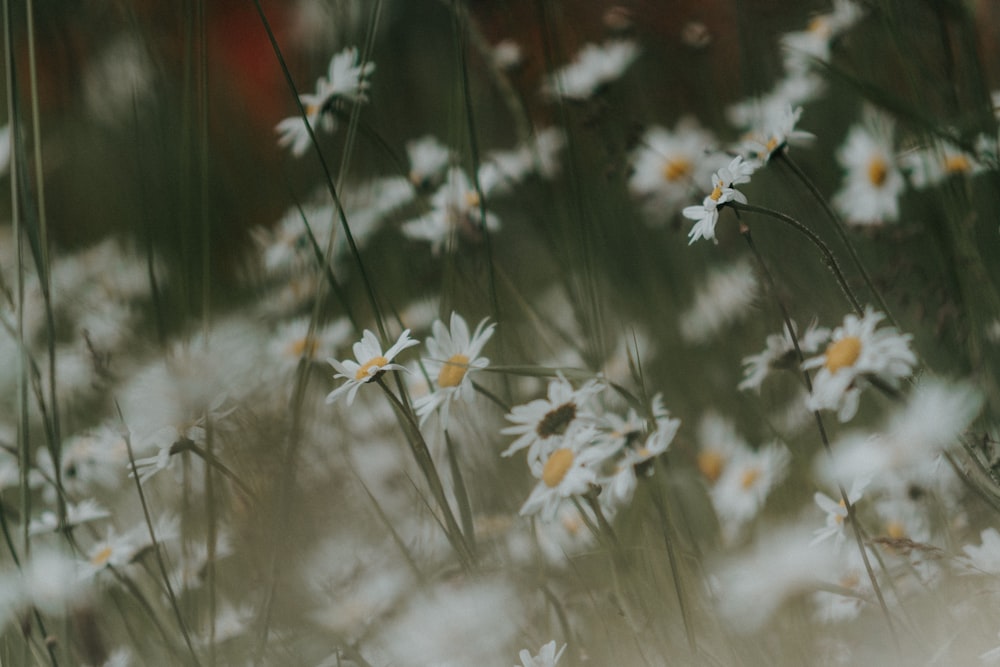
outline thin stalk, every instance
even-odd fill
[[[229,468],[218,459],[212,451],[200,448],[191,439],[185,438],[172,444],[170,451],[171,456],[187,451],[191,452],[216,469],[236,485],[243,494],[251,501],[256,501],[255,495],[245,483]]]
[[[731,201],[725,204],[735,210],[764,215],[786,223],[807,237],[821,252],[824,256],[828,267],[833,273],[842,291],[859,317],[863,316],[863,309],[851,289],[835,257],[830,249],[818,235],[795,218],[775,210],[763,207]],[[749,241],[748,231],[745,235]],[[741,223],[741,228],[746,226]]]
[[[893,325],[900,329],[899,324],[891,312],[882,294],[876,287],[872,279],[853,244],[847,235],[844,224],[833,210],[829,203],[805,172],[789,156],[786,150],[777,152],[774,156],[787,166],[818,202],[832,223],[834,229],[851,256],[852,261],[881,308]]]
[[[125,443],[131,469],[144,517],[148,530],[153,551],[175,616],[193,662],[196,666],[200,666],[191,638],[181,613],[159,545],[155,532],[149,510],[139,477],[131,444],[131,434],[125,425],[124,418],[116,400],[115,405],[123,426],[123,439]]]
[[[657,479],[651,484],[653,504],[656,509],[667,552],[676,595],[689,647],[693,654],[697,654],[698,650],[693,626],[686,603],[681,582],[679,568],[673,540],[670,534],[671,530],[668,514],[660,486]]]
[[[390,390],[381,377],[376,376],[375,381],[389,399],[407,431],[407,440],[444,518],[448,538],[464,566],[471,569],[474,557],[454,516],[445,494],[444,488],[426,444],[411,410]]]
[[[476,543],[473,516],[469,497],[459,463],[456,448],[446,429],[444,435],[450,470],[455,490],[456,499],[458,506],[464,534],[470,549],[474,556],[476,551]]]
[[[892,638],[898,652],[901,648],[897,633],[882,592],[870,563],[857,520],[855,508],[843,486],[838,484],[838,489],[852,526],[856,542],[869,579],[875,593]],[[754,242],[749,227],[740,222],[740,230],[763,273],[769,289],[777,303],[800,364],[805,360],[799,344],[796,332],[785,306],[780,297],[772,275]],[[832,453],[828,435],[820,411],[812,411],[824,449],[828,455]],[[802,374],[805,385],[810,394],[812,393],[812,382],[808,370],[803,369]]]

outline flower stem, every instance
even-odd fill
[[[833,273],[841,289],[858,316],[863,316],[863,309],[850,287],[835,257],[830,249],[818,235],[795,218],[775,210],[764,207],[730,201],[725,204],[736,210],[765,215],[788,224],[808,238],[823,254],[827,265]]]
[[[890,310],[880,291],[876,287],[856,249],[848,237],[843,223],[819,190],[800,167],[789,157],[785,151],[780,151],[774,156],[781,160],[810,192],[820,205],[831,221],[838,236],[847,249],[853,262],[884,313],[898,330],[900,327]]]

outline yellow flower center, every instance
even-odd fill
[[[472,209],[477,208],[481,205],[481,200],[479,194],[475,191],[470,191],[465,194],[465,204],[467,209]]]
[[[766,142],[765,146],[766,152],[769,153],[773,152],[779,145],[779,141],[776,137],[772,137]]]
[[[741,488],[744,490],[749,490],[759,478],[761,474],[761,470],[758,468],[749,468],[744,470],[740,478]]]
[[[557,450],[550,456],[543,469],[542,476],[542,480],[549,488],[553,488],[559,485],[571,467],[575,457],[571,449],[566,448],[562,448]]]
[[[838,513],[835,517],[835,522],[838,524],[842,524],[844,520],[844,516]],[[839,507],[846,509],[846,504],[843,498],[839,502]]]
[[[717,184],[712,191],[708,197],[714,201],[718,201],[722,195],[722,188],[720,184]]]
[[[719,452],[708,450],[699,453],[697,457],[697,466],[702,475],[711,483],[717,481],[721,474],[725,465],[725,459]]]
[[[868,178],[871,184],[877,187],[883,186],[888,176],[888,166],[883,158],[876,156],[869,161],[867,172]]]
[[[388,364],[388,360],[382,356],[377,356],[363,364],[356,373],[355,380],[360,381],[366,381],[370,379],[369,372],[373,367],[381,367]]]
[[[458,386],[464,377],[468,369],[469,358],[463,354],[455,354],[449,358],[440,371],[437,379],[439,387],[445,388]]]
[[[315,357],[318,346],[317,340],[304,337],[291,342],[286,349],[289,356],[302,357],[304,352],[306,357],[311,358]]]
[[[112,555],[113,551],[111,546],[106,546],[91,557],[90,561],[93,566],[102,566],[106,564]]]
[[[826,17],[821,16],[817,16],[810,21],[807,27],[807,31],[821,37],[828,37],[830,33],[830,26]]]
[[[827,347],[824,364],[828,371],[835,374],[839,369],[852,366],[858,359],[860,355],[862,346],[860,338],[849,336],[836,341],[832,343]]]
[[[840,585],[845,588],[852,589],[856,587],[860,582],[860,575],[856,572],[852,571],[841,578]]]
[[[962,155],[954,155],[946,157],[944,164],[945,171],[950,174],[967,172],[971,170],[971,165],[968,159]]]
[[[906,530],[904,525],[898,521],[892,521],[887,524],[886,529],[888,536],[893,539],[903,539],[906,535]]]
[[[317,113],[318,107],[314,104],[306,105],[305,110],[306,115],[311,117]]]
[[[692,164],[685,158],[681,157],[676,159],[670,159],[665,162],[662,168],[662,175],[665,180],[669,182],[675,182],[689,175],[692,170]]]
[[[562,517],[562,524],[567,533],[571,535],[575,535],[580,531],[583,526],[582,520],[576,515]]]

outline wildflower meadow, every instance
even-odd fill
[[[50,2],[1,0],[6,116],[0,152],[0,665],[266,665],[324,667],[544,667],[1000,665],[1000,9],[993,0],[221,0]]]

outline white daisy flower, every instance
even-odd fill
[[[868,384],[867,378],[875,379],[892,387],[897,387],[901,379],[911,375],[917,360],[910,348],[911,334],[901,334],[893,327],[876,328],[885,316],[868,306],[862,319],[850,313],[845,318],[843,325],[833,331],[830,343],[823,354],[807,359],[801,366],[805,369],[820,368],[813,379],[813,389],[807,402],[809,410],[838,410],[839,421],[846,422],[856,415],[861,390]]]
[[[544,459],[583,426],[592,422],[594,415],[588,404],[589,400],[601,390],[602,386],[595,380],[590,380],[578,389],[574,389],[571,383],[560,375],[549,382],[546,399],[536,399],[524,405],[514,406],[505,419],[515,424],[501,429],[502,434],[520,436],[500,455],[507,457],[527,447],[529,464]]]
[[[766,376],[774,369],[794,369],[797,365],[794,343],[787,329],[783,328],[781,333],[766,336],[766,348],[763,352],[745,357],[742,361],[744,368],[744,379],[737,385],[740,390],[752,389],[758,392]],[[799,347],[803,354],[812,354],[818,351],[830,338],[830,329],[820,326],[814,321],[798,339]],[[792,322],[792,327],[797,333],[797,326]]]
[[[427,135],[406,143],[406,150],[410,166],[408,177],[413,187],[422,188],[437,183],[452,159],[452,151],[435,137],[431,135]]]
[[[310,362],[322,358],[347,342],[353,328],[347,318],[342,318],[326,326],[317,326],[312,336],[309,336],[310,317],[306,316],[281,324],[277,329],[267,346],[270,357],[284,373],[288,373],[294,370],[302,358]]]
[[[781,42],[785,50],[785,68],[791,75],[799,75],[807,73],[813,65],[814,60],[825,62],[830,61],[830,47],[833,40],[856,23],[862,15],[860,8],[851,0],[835,0],[831,12],[815,16],[810,22],[806,30],[788,33],[782,37]]]
[[[487,324],[487,319],[482,320],[471,335],[464,319],[453,311],[450,320],[450,326],[446,328],[439,319],[432,324],[432,335],[426,342],[429,358],[423,360],[437,387],[433,392],[417,400],[414,406],[422,425],[437,408],[442,408],[442,424],[447,425],[449,404],[454,400],[473,401],[474,393],[470,374],[489,365],[489,359],[480,356],[482,349],[493,333],[496,324]]]
[[[534,475],[539,481],[521,508],[519,513],[522,517],[538,514],[543,521],[550,521],[556,516],[558,508],[563,501],[574,496],[579,496],[589,491],[592,485],[598,484],[597,473],[602,463],[607,459],[609,452],[607,448],[589,444],[595,434],[593,428],[588,426],[571,439],[563,439],[562,446],[548,454],[543,464],[532,466]]]
[[[680,419],[671,418],[663,404],[662,395],[656,394],[652,400],[652,413],[656,424],[644,439],[641,432],[647,427],[645,420],[639,420],[630,408],[629,419],[623,420],[618,442],[610,441],[610,451],[619,451],[613,474],[600,480],[605,490],[600,497],[601,502],[612,510],[629,503],[637,487],[639,474],[652,474],[652,466],[645,465],[668,450],[680,426]],[[609,435],[619,435],[618,430]]]
[[[460,168],[454,167],[448,170],[446,181],[431,198],[432,210],[420,217],[403,223],[402,233],[409,238],[431,242],[433,253],[438,253],[454,232],[471,241],[477,242],[481,240],[483,234],[482,227],[491,232],[500,229],[500,220],[488,210],[484,219],[482,215],[481,197],[466,174]],[[489,193],[483,188],[483,194]]]
[[[718,170],[712,177],[713,190],[704,198],[702,205],[685,207],[682,212],[685,217],[697,222],[689,233],[689,243],[693,243],[700,238],[709,239],[717,243],[715,228],[718,218],[718,208],[731,201],[747,204],[746,196],[732,187],[738,184],[747,183],[758,165],[753,162],[746,162],[742,156],[737,156],[727,166]]]
[[[353,344],[353,352],[357,361],[351,360],[340,361],[330,358],[326,359],[337,372],[333,378],[344,378],[348,381],[332,391],[326,398],[326,403],[330,404],[347,392],[347,405],[351,404],[359,388],[385,372],[391,370],[406,370],[403,365],[390,363],[404,349],[419,344],[419,341],[409,338],[410,329],[404,330],[396,342],[384,353],[375,334],[366,329],[361,340]]]
[[[893,138],[894,128],[892,119],[884,114],[868,111],[866,123],[853,126],[848,133],[845,143],[837,152],[838,163],[847,171],[843,185],[833,198],[833,203],[848,220],[860,224],[876,224],[897,219],[899,214],[898,198],[906,185],[896,159]]]
[[[967,176],[976,174],[984,170],[985,166],[973,155],[948,142],[942,141],[933,146],[905,154],[900,159],[901,164],[907,171],[911,182],[915,188],[920,189],[936,186],[952,176],[958,175]]]
[[[702,417],[698,429],[699,450],[696,459],[696,466],[709,485],[715,485],[726,471],[731,461],[751,452],[749,445],[737,432],[734,425],[728,420],[714,412],[709,412]]]
[[[297,157],[301,157],[308,149],[310,141],[308,132],[305,124],[307,119],[310,126],[322,128],[325,132],[333,132],[336,128],[336,122],[330,107],[337,98],[355,102],[365,102],[367,98],[365,92],[370,84],[364,79],[375,69],[375,63],[368,62],[358,65],[358,48],[350,47],[331,57],[326,78],[322,76],[316,82],[315,94],[300,94],[300,99],[306,113],[306,120],[298,115],[283,119],[275,128],[279,135],[278,146],[291,147],[291,152]]]
[[[557,650],[555,639],[540,648],[539,653],[533,657],[527,649],[519,651],[519,657],[523,667],[553,667],[557,664],[566,648],[565,644]]]
[[[787,447],[779,443],[772,443],[756,451],[744,452],[730,461],[710,491],[710,496],[717,515],[722,525],[723,534],[727,541],[733,540],[744,525],[759,513],[772,489],[786,477],[791,457]]]
[[[794,129],[802,113],[802,106],[792,108],[790,104],[786,106],[778,112],[763,118],[756,124],[750,134],[740,142],[740,150],[750,159],[766,164],[775,153],[783,150],[789,145],[798,145],[805,144],[815,139],[814,135],[808,132]]]
[[[656,125],[648,129],[631,157],[632,171],[628,185],[630,192],[643,201],[647,211],[662,221],[680,209],[690,198],[693,186],[709,179],[714,171],[721,166],[718,155],[709,153],[709,148],[718,142],[709,131],[702,129],[695,119],[688,117],[681,120],[672,132]]]
[[[758,291],[759,285],[753,267],[749,261],[740,260],[730,265],[713,269],[696,291],[692,305],[682,313],[679,319],[681,337],[688,343],[703,343],[708,339],[744,318],[750,310]]]
[[[624,72],[639,54],[638,44],[630,40],[607,41],[603,46],[588,43],[578,52],[573,62],[556,71],[550,78],[542,90],[550,97],[562,97],[575,100],[587,100],[601,87],[621,77]]]
[[[844,529],[848,515],[848,510],[843,498],[836,501],[822,492],[817,491],[814,495],[814,502],[825,514],[825,526],[814,531],[814,538],[811,544],[817,544],[832,538],[836,547],[846,539]],[[846,499],[853,505],[861,499],[865,488],[871,480],[867,477],[860,477],[853,483]]]

